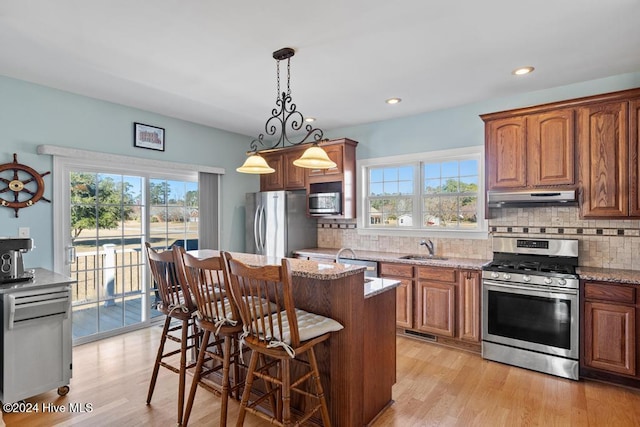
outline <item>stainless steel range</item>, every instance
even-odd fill
[[[493,260],[483,267],[482,326],[482,354],[483,358],[577,380],[579,371],[579,280],[574,268],[578,265],[578,240],[509,238],[493,237]]]

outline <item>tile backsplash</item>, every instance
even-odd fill
[[[640,220],[587,220],[579,218],[579,211],[577,207],[537,207],[535,208],[514,208],[492,209],[489,224],[490,235],[488,240],[444,238],[436,238],[429,236],[427,232],[420,233],[419,237],[359,235],[357,231],[355,220],[341,220],[319,219],[318,224],[318,246],[326,248],[350,247],[355,249],[396,253],[427,253],[426,249],[418,245],[423,238],[430,238],[435,244],[437,255],[461,258],[492,259],[491,243],[492,236],[562,238],[579,240],[579,262],[580,266],[640,270]]]

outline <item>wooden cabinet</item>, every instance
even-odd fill
[[[295,190],[306,189],[307,193],[337,192],[341,193],[341,206],[342,214],[335,217],[350,219],[356,218],[356,177],[355,152],[358,142],[344,138],[328,141],[324,141],[319,144],[327,153],[330,159],[336,163],[336,167],[324,170],[317,170],[302,168],[293,165],[293,161],[299,158],[311,144],[306,144],[284,148],[262,151],[261,154],[270,166],[275,169],[274,173],[260,175],[260,191]]]
[[[638,369],[640,351],[637,336],[640,320],[640,299],[637,286],[600,282],[587,281],[582,283],[583,301],[581,337],[582,346],[581,369],[581,376],[607,380],[633,386],[640,387],[640,373]]]
[[[401,280],[396,292],[396,325],[399,334],[423,337],[471,351],[480,352],[481,332],[481,272],[476,270],[461,270],[445,267],[434,267],[418,264],[379,262],[379,277]]]
[[[330,159],[336,163],[337,167],[324,170],[308,170],[307,182],[306,186],[308,194],[314,193],[333,192],[337,192],[341,193],[341,206],[342,214],[338,217],[351,219],[356,217],[356,167],[355,152],[358,142],[345,138],[321,142],[319,146],[325,150]]]
[[[268,152],[261,154],[270,166],[275,169],[275,172],[270,174],[264,174],[260,176],[260,187],[261,191],[294,190],[305,188],[307,174],[306,169],[293,165],[293,161],[300,157],[304,150],[299,148],[293,149],[279,150]]]
[[[560,185],[570,185],[575,183],[575,138],[574,133],[575,113],[573,109],[564,109],[555,111],[531,115],[527,117],[527,182],[530,187],[544,187]]]
[[[429,268],[418,267],[418,280],[416,284],[416,329],[424,332],[428,332],[449,337],[455,337],[456,271],[451,269]]]
[[[400,284],[396,289],[396,325],[400,328],[413,328],[413,307],[414,267],[406,264],[380,263],[380,277],[400,280]]]
[[[636,217],[640,217],[640,98],[635,98],[630,101],[629,116],[629,133],[630,155],[629,163],[630,167],[630,216]]]
[[[493,120],[486,123],[486,157],[487,185],[488,189],[513,188],[526,187],[526,163],[525,117],[510,117],[509,118]]]
[[[537,114],[514,115],[495,114],[481,116],[485,120],[486,168],[487,187],[489,190],[504,189],[540,188],[562,185],[570,185],[575,183],[575,166],[574,109],[561,109]]]
[[[628,101],[617,101],[613,102],[590,105],[579,108],[578,113],[579,177],[581,193],[581,214],[583,218],[600,217],[625,217],[629,215],[629,165],[628,161],[629,151],[627,126],[628,120]]]
[[[344,164],[343,164],[345,156],[345,146],[342,144],[327,145],[321,144],[321,145],[331,160],[336,163],[336,167],[322,170],[320,169],[309,169],[309,177],[312,177],[310,182],[317,182],[316,177],[323,177],[329,175],[339,175],[344,173]]]
[[[477,271],[463,270],[459,276],[459,303],[458,320],[459,336],[461,340],[477,343],[481,342],[481,330],[480,326],[481,318],[480,308],[481,304],[481,273]]]

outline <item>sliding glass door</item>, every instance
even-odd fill
[[[147,240],[155,249],[164,250],[178,244],[192,250],[198,248],[198,184],[196,175],[163,177],[160,173],[124,173],[112,168],[70,165],[65,172],[65,189],[69,207],[62,212],[62,223],[66,224],[65,241],[65,272],[76,280],[73,290],[72,334],[76,344],[110,336],[148,325],[160,314],[155,308],[158,296],[147,271],[144,244]]]

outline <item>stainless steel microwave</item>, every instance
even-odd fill
[[[341,192],[332,192],[330,193],[311,193],[308,197],[308,201],[309,213],[312,215],[337,215],[341,214]]]

